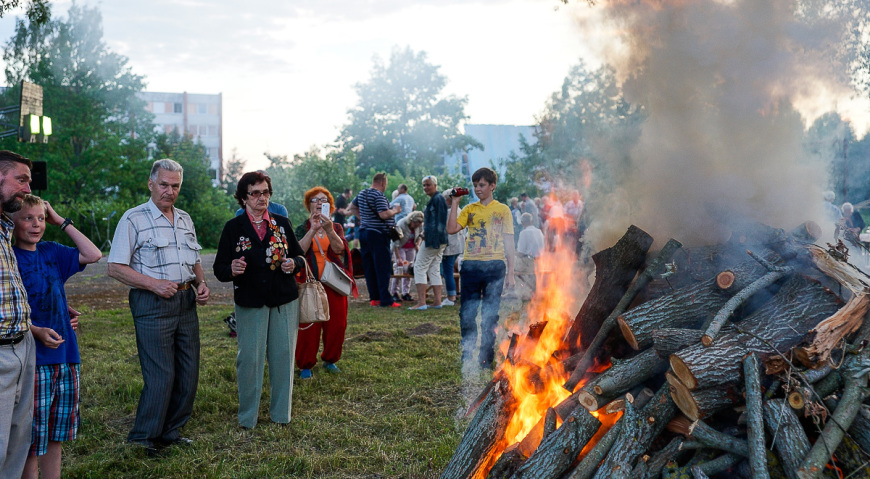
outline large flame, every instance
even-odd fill
[[[553,195],[550,199],[549,219],[545,233],[547,247],[536,261],[535,270],[537,289],[527,308],[528,320],[520,326],[519,337],[523,338],[511,348],[509,339],[499,347],[503,354],[511,356],[502,365],[499,374],[503,374],[509,379],[516,404],[502,440],[494,452],[493,459],[498,458],[507,447],[530,437],[536,437],[535,443],[529,445],[531,453],[540,441],[540,429],[548,408],[557,406],[571,395],[562,386],[572,371],[566,371],[553,354],[567,349],[564,339],[573,319],[572,309],[586,293],[579,288],[586,285],[586,279],[576,266],[576,238],[571,231],[573,224]],[[591,413],[602,422],[602,427],[585,447],[582,454],[589,450],[615,422],[621,416],[621,412],[607,415],[602,411]],[[594,366],[594,370],[605,370],[609,363]]]

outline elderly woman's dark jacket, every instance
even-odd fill
[[[272,307],[283,305],[298,298],[298,290],[294,274],[286,274],[281,270],[280,265],[284,258],[293,258],[295,265],[294,273],[304,269],[303,252],[293,231],[292,225],[286,217],[270,213],[270,223],[264,239],[260,240],[247,214],[243,214],[228,221],[222,232],[213,268],[215,277],[222,282],[232,281],[234,285],[234,302],[240,306],[256,308],[265,306]],[[231,262],[243,256],[247,266],[244,273],[236,277],[232,277]]]

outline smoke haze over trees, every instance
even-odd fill
[[[397,171],[406,176],[413,174],[438,174],[443,172],[443,157],[470,148],[483,148],[476,140],[459,132],[459,124],[467,118],[464,109],[468,99],[442,95],[447,79],[438,72],[439,67],[427,62],[426,52],[415,52],[408,47],[394,49],[387,64],[375,57],[370,79],[355,86],[358,97],[357,105],[347,111],[351,121],[344,126],[338,140],[343,149],[355,150],[357,157],[357,172],[367,174],[372,168],[391,172]]]

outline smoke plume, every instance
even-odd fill
[[[745,221],[758,221],[788,230],[807,220],[815,220],[829,231],[823,211],[822,193],[828,181],[824,165],[806,155],[801,145],[806,121],[799,110],[800,103],[812,101],[820,91],[844,91],[843,66],[836,64],[837,26],[834,21],[806,21],[791,0],[694,1],[690,0],[658,1],[606,0],[594,6],[602,12],[586,18],[584,27],[601,31],[601,21],[620,39],[600,47],[604,60],[615,68],[627,100],[643,106],[648,116],[638,142],[628,152],[600,151],[598,155],[615,157],[627,154],[630,160],[620,175],[619,185],[606,192],[592,192],[589,205],[595,219],[588,232],[597,249],[613,243],[633,223],[652,234],[660,245],[671,236],[688,245],[726,240],[734,224]]]

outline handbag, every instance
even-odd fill
[[[351,294],[353,281],[342,268],[327,259],[325,262],[324,269],[321,275],[320,282],[342,296],[348,296]],[[318,241],[315,238],[311,240],[316,246],[322,256],[326,257]]]
[[[315,279],[311,270],[306,260],[302,258],[305,265],[307,274],[305,282],[298,285],[300,310],[299,315],[299,324],[307,324],[325,322],[329,320],[329,312],[328,301],[325,290],[321,282]]]
[[[401,240],[404,236],[403,232],[397,226],[389,227],[387,232],[390,240],[397,242]]]

